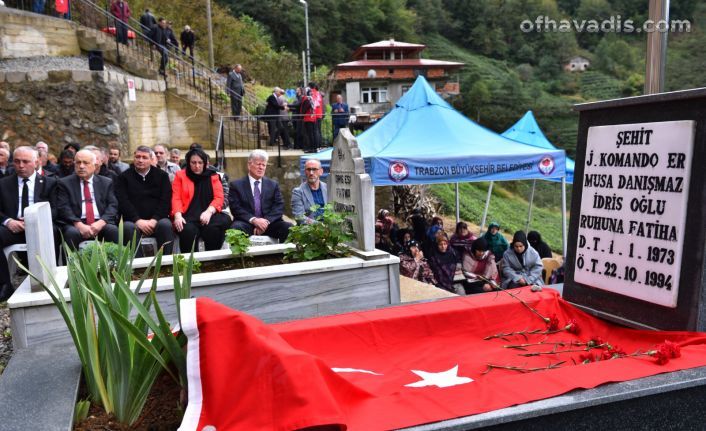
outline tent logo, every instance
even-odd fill
[[[395,182],[400,182],[406,179],[409,175],[409,169],[406,163],[399,161],[390,162],[388,174],[390,179]]]
[[[550,156],[545,156],[539,161],[538,166],[538,168],[540,172],[544,175],[549,175],[553,172],[555,168],[555,164],[554,159]]]

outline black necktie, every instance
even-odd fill
[[[21,217],[24,217],[24,213],[25,209],[29,206],[29,192],[28,183],[29,179],[24,177],[23,182],[22,192],[21,207]]]

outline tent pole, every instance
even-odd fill
[[[455,194],[456,214],[456,223],[457,225],[460,221],[460,215],[459,194],[459,184],[457,181],[455,184]]]
[[[493,185],[493,181],[490,181],[485,206],[481,223],[480,230],[479,234],[483,234],[486,222],[487,215],[489,207],[489,203],[491,196]]]
[[[562,248],[563,254],[562,256],[564,260],[566,259],[567,245],[567,231],[566,208],[566,179],[565,175],[562,179],[562,240]]]
[[[534,179],[532,185],[531,193],[530,195],[528,211],[526,227],[525,232],[529,232],[530,223],[531,219],[533,203],[533,201],[535,193],[536,183],[536,179]]]

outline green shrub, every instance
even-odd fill
[[[350,248],[345,244],[354,238],[350,223],[346,214],[334,212],[331,203],[323,206],[324,210],[318,223],[306,224],[291,227],[287,241],[294,244],[296,248],[285,251],[285,260],[307,261],[343,257],[350,255]],[[312,210],[319,209],[315,205]]]
[[[249,236],[244,232],[240,230],[234,229],[227,229],[225,240],[230,246],[232,254],[240,257],[243,268],[245,268],[245,262],[244,257],[251,244]]]

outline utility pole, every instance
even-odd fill
[[[644,89],[644,94],[654,94],[664,91],[664,84],[668,34],[670,26],[669,19],[669,0],[649,0],[649,18],[652,22],[653,30],[647,34],[646,63],[646,69]],[[666,27],[665,31],[656,31],[664,26],[659,25],[662,21]]]
[[[211,0],[206,0],[207,25],[208,40],[209,58],[209,66],[212,70],[214,67],[214,57],[213,40],[212,23],[211,4]]]

